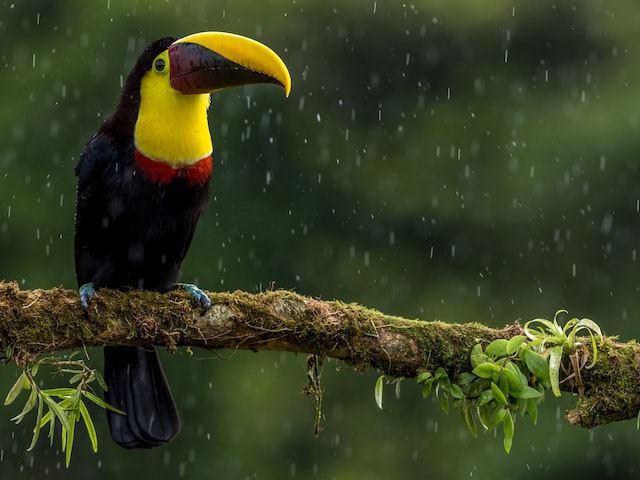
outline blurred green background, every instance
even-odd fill
[[[22,288],[75,287],[72,249],[75,178],[72,170],[85,142],[114,108],[122,82],[142,48],[156,38],[205,30],[233,31],[262,41],[280,53],[292,73],[293,89],[289,100],[271,86],[250,86],[214,94],[210,116],[215,148],[213,196],[183,267],[183,278],[210,290],[262,291],[273,285],[328,299],[352,301],[405,317],[454,322],[479,321],[494,326],[551,315],[559,308],[597,320],[606,332],[627,341],[638,336],[638,237],[640,233],[640,113],[640,12],[635,1],[534,2],[420,1],[409,4],[387,1],[219,1],[68,1],[0,2],[0,71],[0,278],[18,281]],[[163,361],[182,415],[183,433],[166,447],[150,451],[124,451],[110,442],[102,412],[96,412],[101,450],[93,454],[82,431],[67,471],[57,443],[50,448],[45,437],[30,453],[31,417],[16,427],[9,420],[20,406],[5,407],[0,423],[0,475],[1,479],[135,478],[139,476],[238,479],[283,478],[367,479],[418,478],[528,479],[549,477],[636,479],[640,471],[640,434],[632,420],[587,432],[567,425],[562,416],[574,399],[546,400],[537,427],[520,418],[511,455],[503,453],[501,433],[472,438],[455,413],[445,416],[431,400],[423,401],[415,384],[405,380],[399,400],[387,389],[384,411],[377,410],[372,394],[377,372],[359,373],[331,360],[324,365],[324,432],[313,438],[314,404],[299,392],[305,384],[304,356],[278,353],[181,352]],[[15,367],[0,370],[0,398],[16,378]],[[90,350],[93,365],[101,365],[101,351]]]

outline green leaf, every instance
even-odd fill
[[[562,358],[563,348],[561,344],[550,349],[549,364],[549,376],[551,384],[552,392],[556,397],[560,397],[561,395],[559,384],[559,372]]]
[[[71,410],[73,411],[69,411],[69,422],[70,428],[66,432],[66,437],[65,434],[65,429],[63,428],[62,434],[63,442],[63,446],[62,448],[65,452],[65,463],[67,468],[69,467],[73,445],[74,439],[75,426],[77,419],[77,414],[75,410]]]
[[[474,368],[483,363],[491,361],[491,359],[484,353],[480,344],[476,344],[473,348],[470,357],[470,361],[473,368]]]
[[[470,372],[463,372],[458,378],[457,384],[462,385],[467,385],[472,383],[472,382],[478,377]]]
[[[500,372],[502,373],[499,377],[497,382],[496,383],[507,400],[508,403],[508,401],[510,392],[508,380],[507,381],[506,375],[503,375],[504,371]]]
[[[451,384],[449,390],[452,397],[459,400],[464,398],[464,394],[461,387],[459,385],[455,384]]]
[[[55,416],[60,422],[63,428],[69,431],[69,421],[66,413],[50,396],[45,394],[42,397],[45,402],[49,408],[51,414]]]
[[[539,391],[529,386],[525,386],[519,391],[510,393],[514,398],[523,399],[536,399],[541,397],[543,395]]]
[[[438,367],[434,376],[434,379],[438,381],[440,383],[444,385],[448,386],[450,382],[449,381],[448,375],[444,369],[445,368],[439,367]]]
[[[487,404],[496,398],[494,396],[491,388],[488,389],[483,391],[479,396],[476,402],[479,407]]]
[[[509,392],[516,392],[521,390],[523,386],[521,383],[521,379],[519,374],[519,370],[515,364],[509,361],[501,371],[501,379],[504,375],[508,383],[509,388]]]
[[[508,340],[506,351],[506,355],[510,355],[516,352],[525,341],[526,339],[527,338],[523,335],[517,335]]]
[[[81,416],[85,424],[87,431],[89,437],[91,442],[93,451],[96,452],[98,451],[98,440],[96,431],[95,426],[93,422],[86,406],[82,400],[78,404],[78,409]]]
[[[502,406],[495,411],[493,417],[493,425],[497,425],[501,422],[502,422],[508,410],[506,407]]]
[[[521,350],[521,356],[530,372],[537,377],[542,380],[549,380],[549,366],[544,358],[529,348],[524,348],[526,349]]]
[[[43,409],[44,402],[41,397],[38,397],[38,405],[36,421],[34,427],[32,440],[30,445],[26,451],[31,451],[35,446],[39,437],[42,425],[42,421]]]
[[[493,341],[485,348],[484,353],[489,356],[496,357],[502,357],[507,355],[507,349],[508,341],[505,339],[497,339]]]
[[[467,402],[464,407],[461,411],[462,416],[465,423],[469,429],[469,430],[474,437],[477,437],[477,426],[473,415],[471,411],[471,405]]]
[[[103,390],[107,392],[108,388],[103,376],[99,371],[94,369],[92,372],[92,374],[95,379]]]
[[[380,375],[375,384],[374,395],[377,406],[381,409],[383,408],[382,405],[383,396],[384,382],[385,375]]]
[[[492,378],[493,374],[497,371],[499,367],[494,363],[485,362],[480,364],[473,369],[472,373],[481,378]]]
[[[30,383],[29,385],[28,379],[26,375],[23,371],[9,391],[4,401],[4,405],[8,405],[12,403],[22,391],[24,389],[30,388]]]
[[[443,393],[440,399],[440,406],[442,410],[445,414],[449,414],[449,406],[448,395],[447,393]]]
[[[34,389],[32,389],[30,394],[21,412],[10,420],[13,421],[17,424],[21,422],[24,418],[26,414],[30,412],[36,405],[38,397],[38,392]]]
[[[541,395],[540,399],[531,399],[527,400],[527,412],[531,419],[531,421],[535,426],[537,423],[538,409],[538,405],[541,401],[544,396],[540,391]]]
[[[487,405],[478,406],[477,411],[479,419],[484,429],[488,430],[493,427],[493,423],[490,412]]]
[[[80,372],[70,378],[69,381],[70,384],[76,383],[81,380],[85,376],[84,372]]]
[[[42,390],[42,393],[50,396],[54,396],[62,398],[71,398],[74,394],[77,388],[63,387],[58,388],[54,388],[50,389]]]
[[[507,411],[503,418],[503,425],[504,441],[503,443],[506,453],[510,452],[512,446],[514,433],[514,423],[512,415],[510,411]]]
[[[423,372],[418,375],[417,380],[418,383],[421,383],[433,378],[433,376],[431,372],[427,371],[428,372]]]
[[[471,398],[477,398],[484,391],[490,388],[490,380],[484,379],[479,378],[472,374],[476,379],[476,380],[469,385],[465,390],[466,395]]]
[[[395,382],[395,395],[396,399],[398,399],[400,398],[401,390],[401,379],[396,379]]]
[[[123,415],[127,413],[109,404],[101,398],[92,393],[85,390],[81,392],[84,396],[100,407],[118,414]]]
[[[434,379],[432,378],[431,378],[426,380],[421,383],[422,393],[423,398],[427,398],[431,393]]]
[[[496,383],[492,382],[491,383],[491,391],[493,395],[496,400],[497,401],[503,405],[507,406],[508,402],[504,394],[500,388]]]

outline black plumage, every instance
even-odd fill
[[[180,273],[180,266],[190,244],[199,218],[207,202],[209,191],[208,181],[195,186],[179,177],[169,183],[151,182],[138,168],[134,159],[134,130],[140,103],[140,83],[156,56],[167,48],[176,38],[167,37],[151,44],[141,55],[126,82],[115,113],[107,119],[86,146],[76,166],[77,183],[77,199],[75,225],[75,257],[78,286],[91,282],[95,288],[106,287],[122,289],[133,288],[165,292],[174,288]],[[116,442],[126,448],[150,448],[167,442],[179,432],[179,417],[156,351],[137,347],[106,347],[104,374],[108,389],[106,402],[126,412],[126,416],[108,411],[111,434]]]
[[[265,45],[245,37],[222,32],[201,32],[178,39],[167,37],[152,43],[140,56],[126,81],[116,111],[102,125],[85,147],[76,167],[78,181],[75,228],[75,258],[77,279],[83,306],[87,309],[96,289],[107,287],[119,289],[141,289],[164,292],[174,289],[180,274],[180,267],[193,237],[197,222],[208,202],[212,147],[207,120],[210,92],[249,83],[274,83],[283,87],[287,96],[291,86],[291,79],[287,68],[279,57]],[[106,347],[104,375],[108,388],[106,401],[127,414],[107,412],[112,438],[125,448],[150,448],[167,442],[179,432],[178,413],[155,350],[132,347]],[[182,285],[196,300],[208,308],[210,301],[203,292],[193,285]]]

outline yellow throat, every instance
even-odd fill
[[[140,89],[141,101],[134,134],[135,147],[141,153],[152,160],[162,161],[178,168],[191,165],[211,154],[213,150],[207,115],[210,102],[210,94],[202,94],[184,95],[170,87],[168,67],[158,72],[153,66],[142,78]],[[155,59],[162,59],[169,65],[168,55],[166,51]]]

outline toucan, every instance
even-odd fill
[[[74,247],[76,274],[82,306],[88,311],[98,288],[137,289],[164,292],[181,287],[191,294],[197,307],[207,309],[211,300],[194,284],[179,284],[180,267],[191,242],[198,221],[208,201],[213,149],[208,120],[211,93],[231,87],[248,84],[269,83],[281,86],[288,97],[291,86],[290,74],[283,61],[270,48],[252,39],[224,32],[201,32],[181,38],[165,37],[151,43],[138,58],[124,85],[115,112],[105,120],[85,146],[76,166],[77,186]],[[113,408],[106,411],[112,439],[124,448],[150,448],[165,444],[177,435],[180,425],[177,409],[155,349],[135,346],[104,347],[105,400]]]

